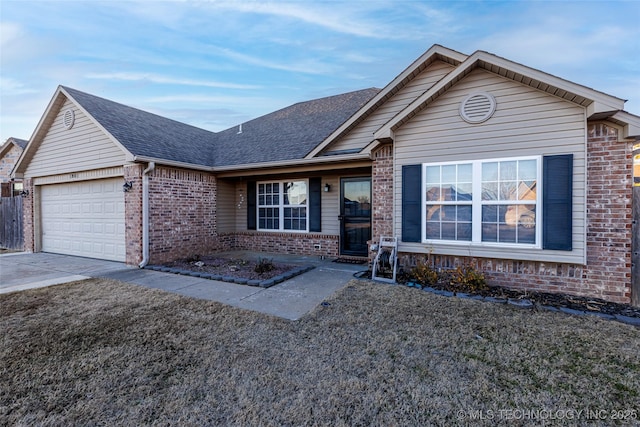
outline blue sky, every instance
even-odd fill
[[[468,54],[481,49],[627,100],[626,111],[640,115],[640,2],[632,1],[457,1],[437,2],[381,0],[256,2],[204,1],[56,1],[0,0],[0,142],[10,137],[30,138],[58,85],[64,85],[207,129],[218,131],[300,101],[371,87],[383,87],[434,43]]]

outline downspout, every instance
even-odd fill
[[[149,175],[147,175],[155,169],[155,162],[149,162],[147,168],[143,171],[142,182],[142,243],[143,259],[139,264],[139,268],[143,268],[149,263]]]

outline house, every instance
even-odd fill
[[[470,262],[484,271],[491,284],[591,296],[628,304],[632,296],[632,146],[640,137],[640,118],[623,110],[626,101],[482,51],[466,55],[435,44],[382,89],[368,89],[299,103],[215,134],[63,86],[57,89],[14,172],[25,182],[25,245],[26,249],[111,259],[132,264],[160,263],[199,253],[237,249],[329,256],[372,257],[371,246],[382,236],[398,236],[401,265],[408,266],[427,256],[441,267]]]
[[[12,197],[19,194],[22,189],[22,183],[11,179],[11,175],[12,171],[28,142],[26,140],[10,137],[0,147],[0,197]]]

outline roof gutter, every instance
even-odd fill
[[[143,268],[149,263],[149,175],[155,168],[155,162],[149,162],[147,168],[143,171],[142,182],[142,239],[143,259],[139,264],[139,268]]]
[[[282,168],[294,166],[315,165],[330,164],[343,163],[355,161],[370,160],[368,153],[363,153],[359,153],[342,155],[337,155],[317,157],[310,159],[294,159],[281,161],[271,162],[255,163],[235,165],[216,167],[211,168],[211,172],[230,172],[248,170],[270,169],[277,168]]]
[[[358,153],[317,157],[310,159],[294,159],[281,161],[243,164],[224,166],[207,166],[143,156],[133,156],[130,160],[134,162],[145,162],[168,166],[198,170],[214,173],[237,172],[256,170],[282,168],[311,165],[319,165],[345,163],[356,161],[370,161],[370,157],[368,152],[362,152]]]
[[[213,167],[202,165],[194,164],[192,163],[175,161],[152,157],[144,156],[132,156],[129,160],[133,162],[137,162],[152,163],[161,165],[174,166],[172,167],[185,168],[195,170],[199,170],[211,172]]]

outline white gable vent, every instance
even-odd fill
[[[495,111],[496,107],[496,102],[493,96],[484,92],[474,93],[466,97],[462,102],[460,106],[460,115],[466,122],[474,124],[483,122],[489,119]]]
[[[63,123],[66,129],[70,129],[73,127],[75,120],[75,114],[73,110],[72,109],[68,109],[64,112],[63,119]]]

